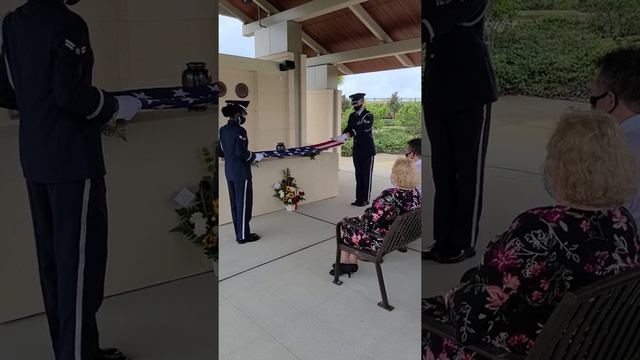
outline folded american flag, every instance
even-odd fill
[[[138,89],[114,92],[112,94],[116,96],[133,96],[137,98],[142,102],[144,110],[158,110],[167,109],[186,108],[201,105],[218,105],[218,93],[219,89],[217,84],[209,84],[193,87],[172,87],[158,88]]]
[[[299,156],[303,157],[308,156],[313,157],[323,151],[344,144],[341,142],[330,140],[325,142],[313,145],[293,148],[277,151],[279,150],[261,151],[265,158],[281,158]]]

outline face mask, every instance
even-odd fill
[[[240,126],[241,125],[243,125],[246,121],[246,119],[244,115],[241,115],[239,119]]]
[[[362,107],[362,105],[357,105],[353,106],[353,107],[356,112],[360,110]]]

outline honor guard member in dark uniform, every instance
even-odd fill
[[[21,163],[26,181],[34,229],[42,290],[54,353],[57,360],[85,360],[128,359],[116,349],[99,349],[99,334],[95,316],[103,300],[107,252],[107,211],[104,180],[105,172],[101,141],[101,128],[106,122],[116,119],[131,120],[141,107],[140,101],[133,97],[115,97],[92,85],[93,56],[87,26],[81,18],[66,7],[79,1],[47,0],[31,0],[0,20],[2,51],[0,59],[0,106],[19,111],[19,146]]]
[[[225,174],[228,186],[232,217],[236,236],[236,241],[240,244],[256,241],[260,239],[258,235],[250,232],[250,222],[252,215],[252,208],[253,198],[251,164],[262,160],[264,156],[260,153],[254,153],[248,150],[248,144],[247,132],[242,126],[246,121],[247,109],[249,101],[226,100],[227,105],[222,108],[222,114],[230,120],[220,129],[218,147],[218,155],[224,159],[225,165]]]
[[[348,123],[342,134],[333,140],[344,142],[350,137],[354,139],[352,155],[355,170],[356,186],[356,200],[350,205],[362,207],[369,204],[372,184],[372,176],[375,156],[376,154],[373,136],[374,116],[365,107],[364,93],[357,93],[349,96],[354,110],[349,116]]]
[[[484,23],[489,4],[489,0],[425,0],[423,4],[423,37],[426,41],[425,83],[423,87],[424,110],[426,126],[431,145],[432,169],[435,186],[434,213],[434,246],[423,254],[423,259],[447,263],[456,263],[475,255],[482,205],[482,197],[485,159],[489,135],[491,104],[497,100],[496,84],[489,54],[483,38]]]

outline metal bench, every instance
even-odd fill
[[[640,270],[633,270],[604,279],[565,295],[548,320],[529,354],[525,356],[509,353],[486,344],[478,345],[466,345],[467,349],[492,360],[512,359],[525,360],[636,360],[640,359]],[[455,329],[432,318],[423,318],[423,328],[435,335],[456,340]]]
[[[355,255],[361,260],[375,263],[378,281],[382,298],[382,301],[378,305],[390,312],[394,308],[389,304],[383,277],[381,266],[384,256],[389,253],[400,248],[406,248],[407,244],[413,242],[421,237],[421,219],[422,209],[416,209],[399,216],[394,221],[390,229],[382,239],[378,234],[367,232],[370,237],[376,238],[382,240],[381,245],[375,255],[347,245],[342,242],[341,235],[341,226],[344,222],[358,229],[364,230],[361,225],[344,220],[336,224],[337,253],[336,251],[336,264],[340,263],[341,250]],[[340,267],[336,266],[333,282],[337,285],[343,284],[339,279],[340,271]]]

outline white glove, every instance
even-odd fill
[[[258,162],[261,161],[264,157],[265,156],[261,153],[255,153],[255,158],[254,162]]]
[[[142,106],[142,102],[138,98],[131,96],[115,96],[116,100],[118,104],[118,110],[114,116],[115,119],[128,121],[132,120],[137,113],[141,110]]]
[[[341,142],[345,143],[348,138],[348,135],[346,134],[342,134],[332,139],[335,141]]]

